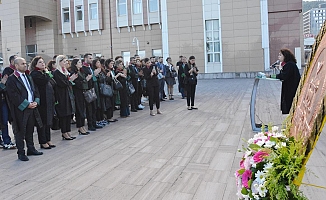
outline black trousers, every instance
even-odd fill
[[[132,80],[132,83],[135,89],[135,91],[131,96],[130,98],[131,110],[137,109],[137,108],[139,104],[138,105],[139,97],[139,93],[138,95],[139,90],[138,87],[138,83],[137,78],[136,80]]]
[[[24,147],[24,140],[26,141],[27,151],[34,151],[35,149],[33,139],[34,126],[35,122],[34,112],[32,109],[26,108],[25,112],[24,110],[24,115],[28,118],[25,131],[23,126],[22,126],[20,130],[13,130],[15,131],[14,135],[15,135],[16,144],[17,150],[18,148],[17,154],[25,154]],[[16,123],[23,123],[21,122],[13,122]]]
[[[71,116],[66,116],[62,117],[59,117],[59,122],[62,134],[63,133],[70,132],[71,130]]]
[[[190,106],[190,102],[192,107],[193,105],[194,107],[195,93],[196,89],[196,85],[192,84],[188,84],[186,85],[185,85],[187,93],[187,106]]]
[[[44,144],[50,141],[51,141],[51,132],[50,130],[51,126],[49,125],[45,125],[43,124],[42,128],[37,127],[37,131],[38,135],[39,144]]]
[[[138,83],[138,93],[137,106],[141,104],[141,99],[143,95],[143,88],[140,80]]]
[[[86,101],[86,116],[87,120],[88,128],[95,128],[96,126],[96,101],[92,101],[94,102],[88,103]]]
[[[104,110],[101,108],[97,108],[96,111],[96,120],[98,121],[102,121],[104,118]]]
[[[79,128],[84,126],[85,124],[85,117],[80,115],[77,111],[75,115],[76,121],[76,127]]]
[[[160,107],[159,89],[159,86],[147,86],[147,90],[149,97],[149,102],[150,110],[153,110],[154,101],[156,104],[156,108],[159,109]]]

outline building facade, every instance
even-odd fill
[[[135,54],[145,57],[156,56],[171,57],[177,63],[179,55],[189,56],[194,55],[198,66],[201,73],[240,72],[248,72],[263,71],[269,67],[270,63],[275,61],[280,48],[286,47],[294,51],[303,47],[301,1],[297,0],[160,0],[37,0],[33,1],[25,0],[2,0],[0,6],[1,33],[0,42],[0,57],[4,57],[4,63],[8,65],[8,56],[18,54],[29,59],[36,55],[42,55],[47,61],[55,54],[64,54],[71,57],[89,52],[97,56],[108,58],[122,55],[126,61]]]
[[[313,36],[317,36],[323,24],[326,19],[326,4],[321,4],[320,3],[319,8],[314,8],[310,10],[305,12],[303,15],[303,33],[306,34],[312,34]]]

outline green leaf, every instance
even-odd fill
[[[248,181],[248,186],[250,189],[253,181],[253,180],[252,179]]]
[[[248,191],[244,186],[241,191],[242,194],[244,195],[248,195],[250,193]]]
[[[273,142],[277,142],[277,139],[273,137],[270,137],[270,141]]]
[[[245,171],[245,169],[242,169],[238,170],[239,175],[242,175]]]
[[[250,148],[253,150],[257,151],[262,148],[258,145],[256,144],[250,144],[249,147]]]

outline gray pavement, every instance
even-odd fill
[[[249,115],[249,105],[254,79],[216,79],[214,80],[200,80],[197,89],[195,104],[199,109],[190,111],[186,109],[186,100],[181,99],[180,95],[175,95],[175,100],[162,102],[161,107],[163,115],[149,116],[148,106],[142,111],[131,113],[131,117],[112,123],[108,126],[87,136],[81,136],[77,135],[77,130],[73,127],[73,135],[77,136],[76,140],[70,141],[62,141],[60,132],[56,131],[52,133],[53,141],[58,146],[50,150],[43,150],[45,155],[30,157],[30,161],[26,162],[17,161],[16,150],[0,150],[0,199],[69,199],[150,200],[158,199],[169,200],[205,200],[236,199],[236,190],[234,172],[239,167],[239,161],[242,156],[237,150],[242,147],[243,139],[248,139],[255,134],[251,130]],[[276,125],[281,125],[284,118],[279,110],[280,89],[281,83],[277,81],[260,81],[258,89],[256,111],[256,121],[266,123],[272,122]],[[322,134],[319,142],[308,164],[308,168],[316,174],[309,173],[304,177],[304,182],[326,186],[326,135]],[[326,190],[303,185],[302,188],[309,199],[320,200],[325,199]],[[38,144],[36,134],[33,139]]]

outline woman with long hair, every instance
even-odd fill
[[[187,93],[187,104],[188,110],[199,109],[196,107],[194,107],[195,94],[196,90],[197,81],[198,69],[196,66],[195,61],[195,57],[190,55],[188,63],[185,67],[184,71],[185,75],[184,81]]]
[[[278,57],[279,62],[284,64],[279,74],[275,75],[271,75],[270,77],[274,78],[279,79],[282,81],[281,102],[281,108],[282,114],[289,114],[292,104],[293,99],[296,93],[296,91],[300,81],[300,75],[299,70],[296,64],[297,62],[295,57],[293,53],[288,49],[285,48],[280,50]]]
[[[167,84],[168,88],[169,101],[170,100],[174,100],[173,95],[173,87],[176,83],[175,77],[177,76],[177,73],[175,68],[173,64],[172,63],[172,59],[169,57],[166,59],[167,63],[165,67],[166,67],[166,73],[165,80]]]
[[[78,74],[72,74],[69,78],[69,73],[67,69],[66,68],[65,69],[67,60],[66,56],[62,55],[60,55],[56,57],[57,70],[53,71],[54,79],[56,82],[55,94],[57,102],[56,106],[55,107],[58,118],[59,116],[59,121],[62,134],[62,139],[67,140],[72,140],[76,137],[72,137],[70,133],[71,131],[71,123],[70,125],[71,116],[73,112],[73,101],[71,98],[70,91],[69,91],[73,81],[78,77]]]
[[[90,133],[86,130],[85,126],[86,112],[86,108],[85,101],[83,93],[87,88],[87,83],[86,79],[81,71],[82,69],[82,62],[79,58],[75,59],[71,62],[71,74],[78,74],[78,76],[74,81],[75,84],[72,86],[74,97],[75,95],[75,102],[76,110],[75,114],[76,122],[76,126],[80,135],[87,135]]]
[[[43,124],[42,128],[37,127],[38,138],[40,146],[40,148],[46,149],[50,149],[56,147],[51,141],[51,133],[50,129],[51,127],[54,114],[54,107],[55,101],[53,84],[52,86],[51,81],[53,77],[46,67],[43,59],[40,55],[33,58],[30,67],[31,72],[30,74],[32,78],[34,83],[37,87],[39,91],[40,97],[40,104],[38,108]]]
[[[117,60],[115,64],[116,64],[116,76],[118,81],[122,84],[123,88],[119,91],[120,101],[120,116],[121,118],[125,118],[129,116],[130,114],[130,112],[128,104],[128,100],[127,83],[127,71],[125,68],[124,70],[123,61],[119,60]]]
[[[105,66],[106,80],[106,84],[110,85],[113,91],[113,78],[115,75],[114,70],[114,66],[115,62],[111,59],[107,59],[105,62]],[[106,117],[108,122],[114,122],[118,121],[117,119],[113,119],[114,103],[115,102],[114,97],[115,95],[111,96],[113,97],[108,97],[109,101],[107,103],[107,109],[105,113]]]
[[[156,103],[157,113],[158,114],[162,114],[160,110],[159,88],[159,83],[158,78],[157,76],[159,72],[158,71],[154,64],[153,65],[149,58],[144,58],[145,66],[143,69],[144,77],[146,80],[146,87],[147,93],[149,97],[150,114],[151,116],[155,116],[155,114],[153,112],[153,108],[154,102]]]

